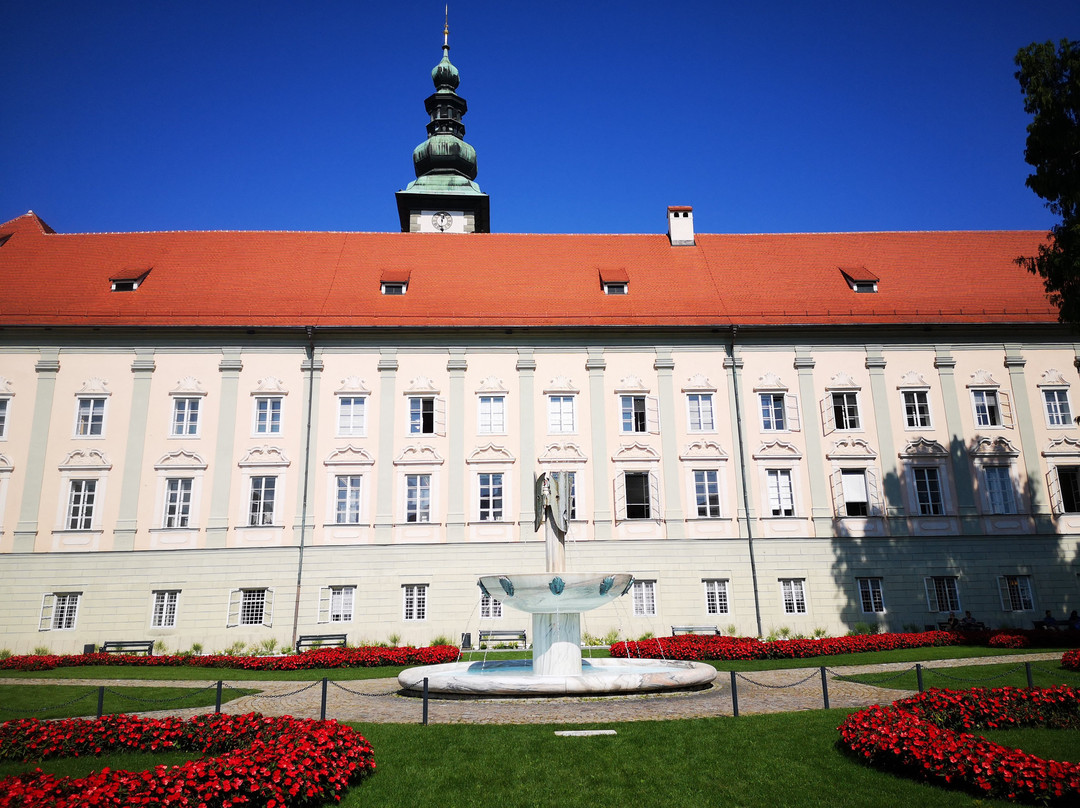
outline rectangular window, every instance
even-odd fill
[[[479,521],[503,521],[503,473],[482,473],[478,475],[479,493]]]
[[[435,434],[435,397],[409,397],[409,434]]]
[[[359,524],[361,516],[361,505],[362,475],[341,475],[336,477],[336,495],[335,524]]]
[[[1033,611],[1034,609],[1030,577],[1023,575],[1005,575],[998,578],[1000,598],[1001,597],[1002,610],[1015,612],[1024,611]]]
[[[940,480],[940,473],[938,467],[915,467],[911,469],[915,485],[916,499],[919,515],[926,516],[943,515],[945,511]]]
[[[565,472],[569,482],[569,488],[570,494],[569,498],[568,519],[573,520],[578,519],[577,510],[577,497],[576,472]]]
[[[997,390],[971,390],[974,408],[976,425],[983,427],[998,427],[1002,425],[1002,418]]]
[[[651,519],[650,489],[650,476],[648,472],[625,472],[624,477],[626,501],[626,519]]]
[[[641,581],[635,580],[632,587],[633,613],[635,617],[656,616],[655,588],[655,581]]]
[[[1069,427],[1073,426],[1067,390],[1063,389],[1044,389],[1043,393],[1046,410],[1047,424],[1052,427]]]
[[[6,436],[6,432],[8,408],[9,398],[0,398],[0,439],[5,438]]]
[[[502,602],[487,594],[481,593],[480,614],[481,619],[501,619],[503,615]]]
[[[794,516],[793,493],[791,471],[787,469],[768,469],[766,473],[770,512],[772,516]]]
[[[921,390],[903,391],[903,399],[906,428],[915,429],[931,428],[931,423],[927,392]]]
[[[784,394],[776,393],[762,393],[760,399],[763,431],[786,431],[787,427],[785,417],[786,411]]]
[[[103,432],[103,424],[106,398],[82,398],[78,400],[75,436],[101,436]]]
[[[478,404],[478,434],[502,434],[506,432],[505,419],[505,396],[480,396]]]
[[[860,422],[858,408],[858,397],[856,392],[832,393],[832,407],[836,430],[860,430]]]
[[[1080,513],[1080,466],[1057,466],[1056,471],[1059,484],[1062,508],[1062,513]]]
[[[626,433],[644,433],[648,431],[648,421],[645,396],[623,395],[621,399],[621,432]]]
[[[56,593],[52,598],[52,618],[48,628],[52,630],[70,630],[76,628],[77,614],[80,597],[80,593]]]
[[[426,584],[403,585],[403,616],[405,621],[420,621],[426,619],[426,593],[428,588]]]
[[[715,426],[713,404],[713,397],[711,393],[687,394],[689,413],[689,432],[715,432]]]
[[[693,472],[694,477],[696,508],[698,517],[713,518],[720,516],[720,501],[718,481],[718,472],[714,470],[697,470]]]
[[[706,613],[712,615],[729,614],[728,580],[724,579],[708,579],[703,581],[705,591]]]
[[[239,619],[240,625],[260,625],[264,623],[266,603],[266,589],[246,589],[242,590]]]
[[[366,435],[365,412],[365,397],[349,397],[341,396],[338,401],[338,418],[337,435],[343,437],[357,437]]]
[[[189,478],[171,478],[166,480],[165,506],[163,524],[163,528],[185,528],[189,526],[191,507],[193,480]]]
[[[857,578],[862,613],[881,613],[885,612],[881,578]]]
[[[950,612],[959,612],[961,608],[958,590],[958,579],[954,576],[927,577],[924,582],[927,597],[928,611],[937,613]]]
[[[431,500],[431,474],[411,474],[406,476],[406,522],[426,523],[430,522]]]
[[[251,477],[250,504],[248,526],[272,525],[275,523],[275,513],[276,477],[272,476]]]
[[[864,517],[870,514],[869,495],[866,471],[862,469],[842,469],[841,478],[844,507],[843,515],[849,517]]]
[[[151,625],[155,628],[176,627],[176,619],[179,591],[175,590],[153,592],[152,616]]]
[[[171,436],[176,437],[189,437],[198,435],[200,403],[200,398],[184,398],[178,397],[173,399],[173,416],[171,426]]]
[[[782,595],[785,614],[807,614],[807,608],[805,594],[805,580],[800,578],[779,579]]]
[[[94,512],[96,501],[96,493],[97,480],[71,480],[70,485],[67,512],[67,530],[92,530]]]
[[[255,402],[255,433],[262,435],[275,435],[281,433],[281,423],[282,401],[281,397],[256,397]]]
[[[1012,478],[1009,466],[985,466],[983,470],[987,498],[991,514],[1013,514],[1017,512]]]
[[[550,434],[561,434],[574,433],[576,429],[575,408],[575,395],[550,395],[548,401],[548,425]]]
[[[336,586],[330,588],[330,599],[329,622],[351,622],[353,618],[353,610],[355,591],[355,586]]]

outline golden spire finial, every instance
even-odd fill
[[[446,4],[445,9],[444,37],[444,48],[448,48],[448,4]]]

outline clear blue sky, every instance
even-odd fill
[[[469,108],[466,138],[479,152],[479,184],[491,197],[491,229],[501,232],[664,232],[667,204],[693,204],[698,232],[759,232],[1047,228],[1054,220],[1024,184],[1025,115],[1012,61],[1017,49],[1033,41],[1080,39],[1080,2],[1057,2],[741,2],[532,2],[457,0],[450,6],[451,52]],[[411,151],[425,136],[423,99],[433,91],[429,72],[441,56],[443,2],[101,0],[1,0],[0,222],[32,209],[60,232],[155,230],[397,230],[394,193],[413,179]]]

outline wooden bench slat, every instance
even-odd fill
[[[322,634],[318,635],[300,635],[297,640],[296,645],[296,649],[297,653],[306,648],[337,647],[345,647],[347,643],[347,634]]]
[[[100,651],[104,653],[137,653],[142,652],[149,656],[153,656],[153,651],[154,641],[107,641],[100,646]]]

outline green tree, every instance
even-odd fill
[[[1027,128],[1025,159],[1035,170],[1025,182],[1062,221],[1051,228],[1048,243],[1039,246],[1038,256],[1017,258],[1017,263],[1043,278],[1048,297],[1059,309],[1059,321],[1080,324],[1080,43],[1063,39],[1056,48],[1052,42],[1034,43],[1018,51],[1015,62],[1020,69],[1015,73],[1025,97],[1025,111],[1034,116]]]

